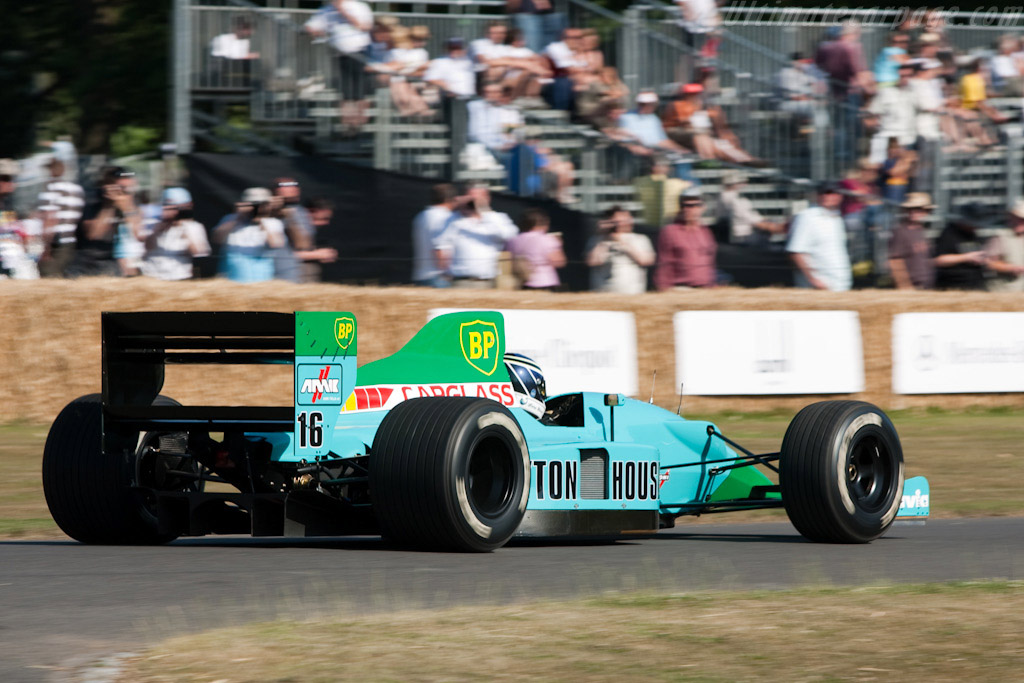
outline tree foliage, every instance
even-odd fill
[[[35,0],[19,2],[0,24],[0,100],[5,121],[0,128],[0,156],[16,156],[32,151],[36,141],[62,134],[70,134],[83,152],[109,152],[112,133],[123,126],[152,129],[157,136],[164,136],[166,127],[170,0]]]

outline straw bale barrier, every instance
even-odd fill
[[[587,293],[474,292],[403,287],[378,288],[331,285],[296,285],[278,282],[244,286],[221,280],[169,283],[141,279],[86,279],[74,281],[0,282],[0,397],[1,421],[49,422],[70,398],[100,390],[100,312],[158,310],[244,310],[249,311],[352,310],[358,318],[360,362],[366,362],[394,352],[423,325],[430,307],[569,309],[631,311],[636,315],[640,386],[644,392],[655,368],[660,374],[655,402],[675,410],[673,313],[683,310],[857,310],[861,317],[867,391],[852,397],[873,402],[887,408],[993,406],[1024,407],[1024,394],[898,396],[891,393],[891,323],[894,313],[916,311],[1024,311],[1024,298],[1012,294],[860,291],[839,294],[785,289],[692,291],[626,296]],[[290,367],[169,367],[164,393],[185,403],[235,405],[289,405],[291,401]],[[808,402],[826,397],[773,396],[765,397],[685,397],[684,414],[718,411],[795,410]]]

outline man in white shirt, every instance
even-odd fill
[[[852,285],[851,266],[847,249],[847,238],[845,226],[839,212],[842,197],[836,184],[826,183],[818,191],[818,204],[798,213],[793,219],[787,250],[795,267],[795,285],[800,287],[836,291],[848,291]]]
[[[508,215],[490,209],[490,194],[486,187],[473,186],[463,202],[461,217],[454,219],[444,233],[442,243],[451,253],[450,271],[454,288],[493,289],[498,273],[498,257],[507,242],[518,234],[518,229]]]
[[[869,110],[878,117],[878,129],[871,141],[870,161],[879,164],[885,162],[888,140],[893,137],[897,138],[901,147],[908,148],[915,144],[917,137],[917,112],[913,93],[909,81],[915,67],[909,64],[901,64],[899,68],[899,79],[895,85],[880,89],[872,101]]]
[[[42,224],[42,237],[44,251],[40,259],[39,267],[42,277],[61,277],[65,268],[70,262],[74,254],[76,238],[76,229],[84,210],[84,195],[82,187],[72,180],[65,179],[66,169],[63,161],[55,155],[48,164],[51,178],[38,198],[38,211]]]
[[[449,247],[442,242],[442,237],[451,220],[456,203],[456,192],[451,184],[438,184],[431,188],[431,205],[417,215],[414,220],[412,232],[414,256],[412,278],[414,285],[439,288],[451,286],[445,277],[450,255]]]
[[[472,62],[468,57],[464,40],[460,37],[451,37],[446,42],[447,56],[432,60],[423,78],[453,96],[471,97],[476,94],[476,78]]]
[[[250,60],[259,58],[259,54],[252,51],[250,45],[250,41],[253,31],[251,18],[239,16],[234,19],[232,32],[227,33],[216,36],[211,42],[211,56],[228,60]]]
[[[523,119],[518,110],[508,104],[507,99],[511,92],[511,88],[495,83],[484,86],[484,99],[468,102],[468,137],[470,142],[482,144],[493,154],[500,158],[517,143],[513,131],[523,125]]]
[[[193,259],[210,255],[210,248],[205,228],[192,218],[192,197],[185,188],[174,187],[163,190],[163,208],[161,217],[145,240],[146,252],[141,265],[142,275],[163,280],[184,280],[193,278]]]
[[[367,4],[358,0],[333,0],[320,8],[305,24],[305,30],[317,38],[325,40],[341,53],[350,54],[360,52],[370,44],[370,32],[373,26],[373,12]]]
[[[470,43],[469,54],[474,64],[474,70],[479,73],[486,72],[490,65],[491,60],[497,59],[505,55],[506,49],[505,43],[508,35],[507,26],[502,22],[495,21],[488,25],[486,37],[474,40]]]
[[[641,294],[647,290],[647,269],[655,263],[656,256],[649,237],[633,232],[634,218],[628,210],[615,206],[608,211],[599,225],[599,233],[591,239],[587,246],[586,262],[590,269],[591,290],[626,294]]]

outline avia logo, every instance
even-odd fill
[[[900,509],[914,509],[929,508],[929,494],[922,494],[920,489],[916,489],[913,495],[903,495],[901,500]]]
[[[305,394],[312,394],[311,402],[314,404],[323,399],[327,394],[329,398],[340,398],[340,378],[330,378],[329,374],[332,366],[327,366],[319,370],[319,378],[306,378],[303,382],[300,389],[300,393]]]
[[[460,327],[460,345],[464,356],[468,363],[476,369],[486,375],[492,375],[497,368],[499,357],[497,325],[495,323],[476,320],[468,323],[462,323]]]
[[[350,316],[344,316],[336,319],[334,326],[335,337],[340,349],[347,350],[355,338],[356,326],[354,318]]]

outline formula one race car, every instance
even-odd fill
[[[514,536],[602,537],[655,532],[690,514],[783,507],[800,533],[814,541],[863,544],[883,535],[899,514],[921,519],[928,513],[927,481],[916,477],[905,496],[902,449],[896,431],[885,413],[868,403],[830,400],[805,407],[789,425],[778,453],[755,454],[734,443],[711,423],[686,419],[653,405],[616,394],[572,393],[546,398],[541,368],[527,358],[506,352],[503,317],[497,312],[454,313],[434,318],[396,354],[357,368],[357,322],[351,313],[300,312],[294,313],[105,313],[102,320],[103,392],[73,400],[55,419],[44,448],[43,477],[46,500],[56,523],[70,536],[84,543],[163,543],[183,535],[230,534],[305,536],[379,534],[399,544],[430,549],[485,551],[501,547]],[[282,407],[183,406],[161,395],[166,364],[294,364],[294,405]],[[758,468],[778,473],[777,484]]]

